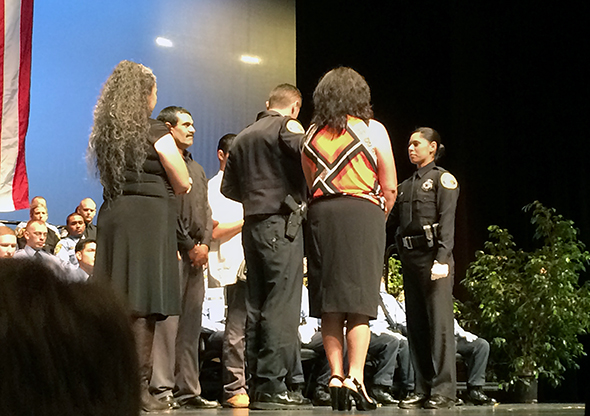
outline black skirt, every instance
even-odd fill
[[[321,318],[321,313],[348,313],[366,315],[372,319],[376,319],[379,300],[379,287],[383,269],[385,245],[385,214],[376,204],[362,198],[349,196],[320,197],[310,203],[307,225],[306,247],[308,270],[308,283],[310,302],[310,316]]]

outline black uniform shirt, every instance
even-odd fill
[[[235,138],[231,147],[221,187],[221,193],[228,198],[243,203],[244,216],[267,214],[287,214],[291,211],[282,203],[289,194],[299,203],[305,198],[305,182],[301,165],[301,145],[305,131],[298,121],[271,110],[259,113],[256,122],[246,128]]]
[[[211,209],[208,202],[208,182],[203,168],[196,162],[192,158],[191,154],[185,150],[183,156],[188,168],[189,174],[193,181],[190,192],[186,194],[177,195],[178,204],[179,204],[177,233],[178,245],[179,249],[183,251],[189,251],[197,244],[204,244],[209,246],[212,238],[213,221],[212,220]]]
[[[459,194],[459,186],[453,175],[433,162],[419,169],[409,178],[399,185],[395,211],[399,218],[398,234],[402,236],[411,236],[424,235],[423,226],[438,224],[436,235],[437,243],[437,252],[436,259],[439,263],[447,264],[451,256],[454,243],[455,215],[457,201]]]

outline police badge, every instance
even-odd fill
[[[432,190],[433,186],[433,181],[432,179],[428,179],[422,184],[421,189],[426,192]]]

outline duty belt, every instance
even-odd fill
[[[432,248],[438,235],[437,234],[438,224],[434,224],[432,225],[427,225],[423,226],[424,235],[409,236],[401,237],[402,246],[409,250],[415,249],[427,246],[427,247]]]
[[[428,246],[428,241],[425,236],[407,236],[405,237],[401,237],[402,244],[406,249],[410,250],[423,247]]]

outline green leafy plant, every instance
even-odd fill
[[[466,302],[463,311],[467,326],[476,329],[478,335],[491,341],[491,363],[495,375],[502,386],[506,388],[527,377],[544,377],[555,387],[561,382],[566,368],[578,368],[576,358],[585,354],[577,336],[586,333],[590,325],[590,293],[588,284],[578,285],[579,273],[584,270],[590,258],[584,244],[578,240],[578,232],[572,221],[565,219],[552,208],[548,208],[536,201],[523,208],[525,212],[531,213],[531,223],[535,228],[534,238],[540,243],[540,247],[529,253],[518,248],[507,230],[494,225],[488,227],[489,239],[484,245],[484,251],[476,251],[476,260],[469,265],[466,277],[462,282],[474,300]]]
[[[386,289],[388,293],[397,298],[398,298],[403,290],[403,277],[401,269],[401,262],[396,256],[392,256],[388,258],[387,281],[387,287]]]

